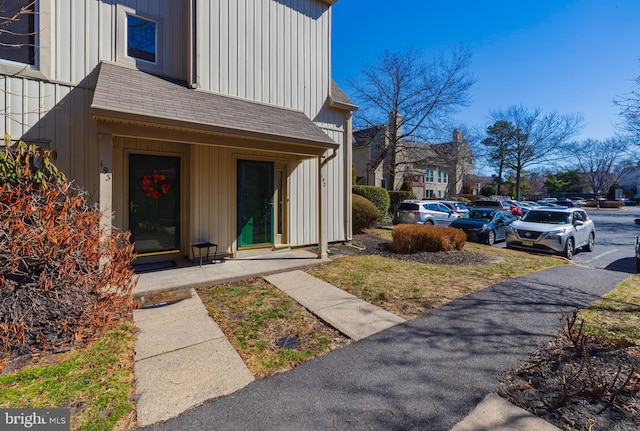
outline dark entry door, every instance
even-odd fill
[[[238,179],[237,184],[238,190],[237,203],[238,248],[273,245],[274,164],[270,162],[249,161],[239,160],[237,167]]]
[[[135,252],[140,256],[178,252],[180,248],[180,157],[131,154],[129,158],[129,227],[132,233],[131,241],[135,243]]]

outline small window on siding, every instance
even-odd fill
[[[30,0],[0,0],[0,59],[6,60],[18,63],[32,65],[36,65],[36,15],[37,17],[36,1]]]
[[[138,16],[127,14],[127,56],[156,64],[157,44],[157,23],[151,20],[142,18]]]

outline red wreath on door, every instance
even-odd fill
[[[156,173],[142,177],[141,182],[142,188],[146,195],[154,199],[158,199],[163,196],[167,194],[171,189],[171,185],[166,179],[165,175]]]

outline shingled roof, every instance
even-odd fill
[[[180,128],[205,133],[295,144],[308,147],[312,151],[316,152],[334,148],[339,146],[302,112],[248,100],[189,88],[186,83],[159,77],[134,69],[103,61],[100,66],[91,112],[94,117],[111,121],[124,121],[159,126]]]
[[[359,108],[355,104],[344,92],[332,78],[331,82],[330,93],[331,99],[330,97],[331,106],[350,111],[355,111]]]

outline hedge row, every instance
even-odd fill
[[[589,207],[596,208],[594,207],[607,208],[620,208],[624,206],[624,203],[620,201],[602,200],[597,200],[591,199],[586,201],[586,206]]]
[[[390,200],[389,192],[385,189],[381,187],[373,186],[353,186],[352,191],[354,194],[362,196],[366,198],[374,204],[378,210],[381,215],[387,214],[388,210],[389,210]]]

